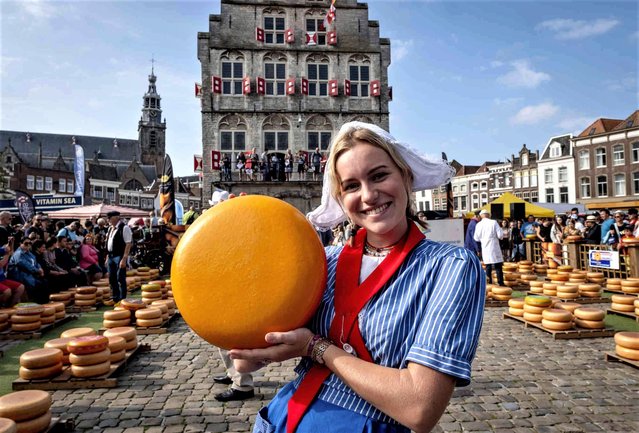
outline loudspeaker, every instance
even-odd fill
[[[503,204],[499,203],[494,203],[492,204],[491,205],[491,215],[492,219],[500,221],[501,220],[503,220],[504,216],[503,208]]]
[[[525,203],[511,203],[510,206],[510,219],[513,220],[525,220],[526,217],[525,212]]]

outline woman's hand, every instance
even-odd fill
[[[266,334],[265,341],[272,346],[260,349],[233,349],[228,353],[234,361],[236,369],[240,372],[248,372],[256,370],[265,365],[271,362],[277,362],[307,355],[308,345],[312,339],[314,334],[307,328],[298,328],[298,329],[286,332],[274,332]]]

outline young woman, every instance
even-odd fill
[[[290,181],[291,179],[291,175],[293,171],[294,159],[295,159],[290,148],[289,148],[286,153],[284,162],[285,168],[285,177],[286,181]]]
[[[257,414],[254,432],[391,432],[429,432],[446,408],[455,386],[469,384],[471,364],[476,350],[483,314],[485,276],[478,259],[468,250],[426,240],[412,220],[411,191],[434,188],[447,182],[454,173],[446,162],[427,160],[401,144],[378,126],[351,121],[342,127],[333,144],[328,161],[321,205],[307,217],[319,228],[328,229],[348,219],[358,229],[348,246],[327,248],[328,280],[323,298],[315,315],[306,328],[266,334],[265,339],[271,346],[264,349],[234,350],[230,352],[239,372],[253,371],[268,363],[303,356],[297,368],[298,378],[281,389],[272,402]]]
[[[511,231],[510,224],[508,220],[505,219],[501,221],[501,227],[503,238],[499,241],[503,256],[504,260],[510,259],[511,251]]]
[[[563,217],[561,215],[557,215],[551,229],[550,236],[553,243],[561,244],[563,242],[565,225]]]

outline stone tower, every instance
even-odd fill
[[[152,71],[148,78],[149,82],[148,89],[143,98],[142,114],[138,125],[140,153],[140,162],[144,165],[155,165],[158,171],[161,173],[165,151],[166,120],[162,121],[161,98],[156,89],[156,78],[152,67]]]

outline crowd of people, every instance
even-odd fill
[[[260,154],[255,147],[249,152],[241,151],[235,155],[224,154],[221,159],[221,181],[232,181],[236,180],[243,181],[280,181],[307,180],[307,173],[311,174],[313,180],[321,180],[327,157],[317,148],[312,152],[306,152],[301,150],[294,154],[290,148],[284,153],[266,150]]]

